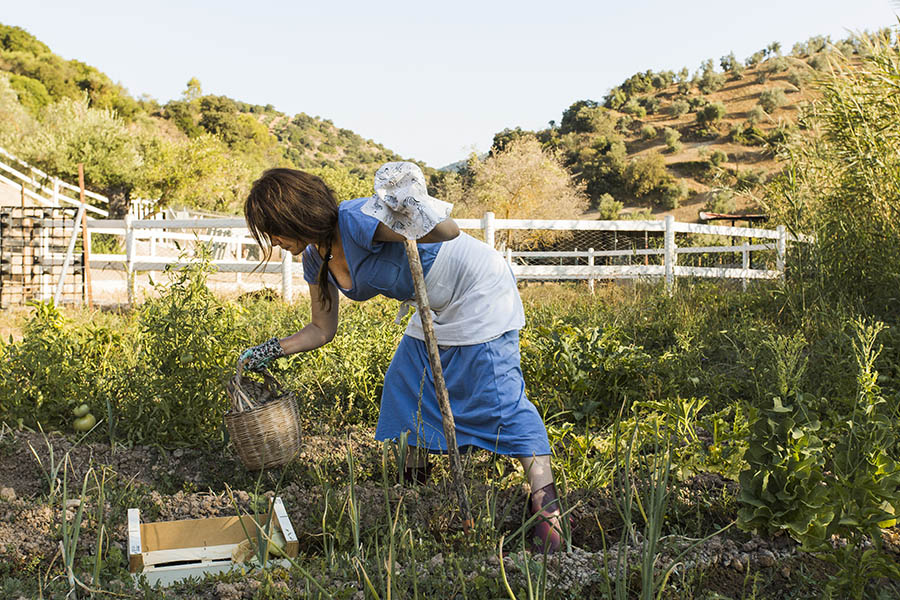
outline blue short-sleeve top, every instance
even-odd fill
[[[403,242],[378,242],[373,239],[379,220],[360,211],[367,197],[342,202],[338,208],[338,223],[344,252],[350,271],[352,286],[349,290],[341,288],[329,272],[329,280],[348,298],[358,301],[367,300],[379,294],[402,301],[413,299],[415,295],[411,274]],[[304,251],[302,259],[305,282],[313,284],[318,284],[318,274],[323,261],[314,245],[308,245]],[[418,248],[424,273],[428,273],[441,246],[439,242],[419,244]]]

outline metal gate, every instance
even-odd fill
[[[0,309],[24,304],[30,301],[47,301],[53,297],[59,282],[68,245],[73,234],[77,210],[73,208],[29,207],[0,207]],[[81,236],[78,236],[72,261],[63,277],[59,303],[82,303],[84,294],[84,274]]]

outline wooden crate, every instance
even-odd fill
[[[138,508],[128,509],[128,534],[129,568],[136,580],[144,575],[152,586],[158,583],[164,586],[190,577],[201,578],[208,574],[224,572],[240,566],[232,561],[232,552],[247,539],[244,528],[255,538],[257,523],[252,515],[180,520],[151,523],[141,523]],[[298,555],[299,543],[280,496],[272,502],[272,530],[279,529],[285,540],[284,554],[292,558]],[[272,559],[269,564],[289,565],[288,561]],[[263,515],[262,527],[267,516]]]

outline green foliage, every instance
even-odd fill
[[[642,198],[662,189],[667,184],[673,180],[666,167],[664,158],[658,152],[652,151],[631,161],[625,169],[624,178],[626,189],[637,198]]]
[[[710,155],[708,159],[711,165],[715,167],[719,167],[723,164],[728,161],[728,155],[724,151],[720,149],[715,149]]]
[[[663,131],[664,140],[667,148],[669,151],[674,153],[679,151],[681,147],[680,139],[682,134],[677,130],[667,126]]]
[[[748,136],[747,139],[751,140],[759,138],[760,139],[765,139],[764,135],[758,128],[754,127],[761,122],[770,120],[767,112],[758,104],[753,106],[748,113],[747,120],[751,127],[747,128],[745,131],[749,132],[752,130],[759,132],[759,135]]]
[[[674,101],[669,105],[668,110],[669,114],[673,117],[678,117],[685,114],[690,110],[690,106],[688,102],[681,99],[679,99]]]
[[[695,83],[702,94],[710,94],[722,88],[725,82],[725,75],[715,72],[712,59],[708,59],[701,65],[701,72]]]
[[[732,214],[735,210],[735,201],[734,194],[731,190],[725,189],[721,189],[710,192],[703,210],[710,212],[721,214]]]
[[[736,58],[733,52],[720,58],[720,65],[725,72],[730,74],[733,79],[740,79],[745,69],[744,65]]]
[[[33,313],[26,325],[22,340],[0,346],[0,394],[2,411],[14,421],[20,419],[27,426],[36,428],[39,424],[48,429],[71,430],[72,408],[83,402],[88,403],[96,414],[103,414],[105,408],[100,401],[102,386],[100,380],[106,367],[102,363],[111,357],[120,337],[101,326],[75,329],[52,303],[33,305]]]
[[[645,107],[641,105],[634,98],[630,99],[622,106],[621,111],[634,117],[640,119],[646,117],[647,111]]]
[[[619,214],[623,207],[623,203],[615,200],[611,194],[606,193],[602,195],[597,203],[598,215],[601,220],[614,220],[618,218]]]
[[[131,189],[136,183],[143,160],[138,146],[125,123],[112,110],[91,108],[86,94],[79,100],[64,98],[45,108],[40,115],[40,127],[36,135],[23,142],[23,159],[53,174],[68,177],[78,172],[77,163],[84,163],[85,182],[88,187],[110,194],[121,189]]]
[[[789,69],[787,76],[787,80],[791,85],[795,86],[798,90],[803,88],[810,82],[810,75],[805,71],[801,71],[797,69]]]
[[[662,185],[658,190],[658,199],[657,204],[662,208],[666,210],[672,210],[679,207],[680,203],[687,195],[687,189],[683,181],[679,180],[672,180]]]
[[[778,154],[789,164],[785,175],[773,182],[765,202],[775,216],[794,230],[815,234],[817,241],[813,256],[822,279],[809,279],[810,290],[831,298],[850,297],[870,314],[881,315],[893,314],[899,305],[894,291],[900,280],[900,228],[896,213],[900,194],[900,125],[896,118],[900,105],[895,82],[900,80],[900,52],[894,47],[869,40],[865,43],[867,57],[861,59],[836,59],[834,72],[820,76],[822,99],[802,118],[802,132],[786,132]]]
[[[749,447],[745,455],[748,468],[740,474],[741,485],[739,523],[743,528],[767,531],[785,530],[810,550],[837,564],[838,572],[829,585],[843,597],[863,598],[873,577],[897,577],[900,572],[895,564],[878,551],[881,545],[881,527],[894,521],[896,496],[900,486],[900,466],[892,455],[897,441],[892,421],[895,409],[881,393],[875,363],[882,349],[874,344],[884,325],[855,320],[853,347],[857,370],[856,399],[849,402],[850,415],[839,408],[833,418],[823,424],[815,414],[811,396],[798,392],[808,363],[802,352],[805,341],[800,337],[772,337],[768,343],[775,359],[776,387],[782,395],[795,395],[794,405],[784,406],[780,396],[773,398],[773,408],[763,410],[751,429]],[[843,546],[834,546],[830,542],[833,535],[848,542]],[[864,549],[866,541],[874,543],[875,550]]]
[[[373,191],[372,184],[368,181],[360,177],[345,167],[332,167],[328,166],[317,169],[309,169],[309,172],[319,176],[335,194],[339,202],[350,199],[372,196]]]
[[[787,99],[784,90],[781,88],[769,88],[760,92],[758,104],[766,113],[770,114],[780,107],[787,103]]]
[[[529,393],[543,399],[541,407],[545,412],[549,410],[570,412],[575,419],[596,422],[605,420],[626,397],[630,397],[636,383],[631,375],[651,366],[652,358],[639,346],[622,342],[621,332],[613,327],[581,327],[560,322],[556,322],[525,331],[522,339],[523,371]]]
[[[714,124],[727,114],[727,110],[724,104],[720,102],[713,102],[698,110],[696,119],[699,126],[706,128]]]
[[[137,332],[140,342],[135,352],[117,371],[112,379],[122,387],[111,399],[118,433],[131,443],[147,443],[164,440],[169,445],[188,445],[222,439],[223,417],[228,405],[222,390],[236,363],[237,331],[234,326],[235,307],[216,298],[206,286],[209,264],[202,259],[178,271],[170,271],[168,284],[160,287],[160,296],[143,303],[137,318]]]
[[[641,135],[642,139],[647,140],[651,140],[657,137],[657,131],[655,127],[651,125],[647,124],[641,128]]]
[[[33,115],[37,115],[41,109],[48,105],[51,101],[50,94],[41,82],[35,79],[28,77],[13,74],[9,76],[10,87],[17,92],[20,103]]]

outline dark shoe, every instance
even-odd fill
[[[531,537],[531,549],[533,553],[544,553],[551,554],[559,550],[562,544],[561,517],[560,505],[554,482],[532,493],[528,498],[529,516],[538,515]]]
[[[404,468],[404,481],[405,485],[426,485],[430,477],[432,466],[429,460],[423,467],[408,467]]]

